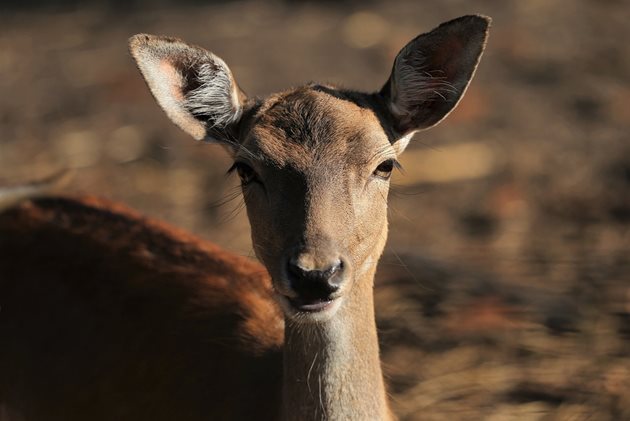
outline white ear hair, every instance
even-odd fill
[[[423,103],[439,99],[446,100],[448,94],[457,94],[456,89],[447,79],[444,72],[430,68],[427,58],[420,54],[407,53],[408,45],[399,55],[396,59],[395,64],[396,72],[392,75],[393,79],[393,86],[403,88],[394,90],[395,96],[390,104],[391,111],[397,115],[401,116],[405,115],[415,108]]]
[[[396,57],[390,78],[379,93],[387,105],[393,123],[391,129],[397,136],[402,137],[415,131],[428,128],[438,123],[453,110],[463,95],[474,73],[486,43],[490,18],[483,16],[464,16],[442,24],[430,32],[418,36],[407,44]]]
[[[189,92],[186,96],[184,106],[194,115],[200,115],[207,116],[210,128],[217,128],[222,129],[234,123],[240,119],[242,112],[242,107],[238,99],[238,95],[237,88],[230,77],[231,73],[223,60],[215,56],[215,64],[220,70],[213,69],[211,65],[207,63],[200,65],[197,73],[197,77],[200,84],[197,88]]]
[[[130,39],[130,50],[154,97],[171,120],[186,132],[198,140],[208,138],[211,132],[213,139],[221,140],[222,135],[229,140],[225,129],[238,122],[242,115],[244,95],[238,87],[229,68],[223,60],[205,49],[187,44],[175,38],[139,34]]]

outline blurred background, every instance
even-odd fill
[[[235,178],[224,175],[231,163],[221,147],[195,142],[169,122],[155,103],[127,51],[127,37],[142,32],[176,36],[209,49],[227,61],[241,87],[249,94],[261,96],[314,80],[367,91],[379,89],[388,76],[394,56],[407,41],[449,19],[469,13],[484,13],[494,18],[488,45],[472,85],[457,110],[437,128],[418,134],[401,160],[405,171],[395,175],[390,200],[390,239],[379,270],[376,294],[384,364],[395,410],[403,420],[613,420],[630,419],[630,23],[630,6],[626,0],[433,1],[169,1],[63,2],[3,0],[0,6],[0,186],[41,178],[65,167],[76,170],[67,192],[106,196],[191,231],[237,253],[252,256],[249,230]]]

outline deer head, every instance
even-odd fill
[[[130,49],[156,100],[173,122],[196,139],[220,143],[226,147],[234,160],[233,170],[240,177],[251,227],[254,250],[271,275],[277,297],[288,319],[306,323],[316,323],[330,319],[356,296],[370,295],[375,265],[383,250],[387,234],[387,200],[390,176],[414,132],[435,126],[456,106],[472,78],[485,44],[489,19],[478,16],[465,16],[443,24],[429,33],[420,35],[407,44],[396,57],[390,77],[379,92],[363,93],[317,84],[311,84],[275,94],[263,99],[248,98],[240,88],[225,62],[208,51],[173,38],[140,34],[130,38]]]

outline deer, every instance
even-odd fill
[[[51,195],[35,188],[2,190],[0,220],[0,420],[197,420],[222,419],[341,420],[393,420],[380,360],[373,289],[377,263],[383,251],[388,233],[387,199],[391,175],[414,133],[438,124],[455,108],[471,81],[487,41],[490,18],[472,14],[451,20],[411,40],[396,56],[390,76],[378,92],[364,93],[313,82],[262,98],[247,97],[224,60],[208,51],[175,38],[142,34],[130,38],[129,49],[155,100],[172,121],[195,140],[220,144],[234,160],[230,172],[238,174],[250,223],[253,249],[259,262],[230,253],[207,241],[108,200],[90,196]]]

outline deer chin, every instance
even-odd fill
[[[288,297],[288,296],[276,293],[275,296],[286,317],[292,321],[310,323],[322,322],[331,319],[337,313],[343,302],[343,297],[314,298],[310,299]]]

